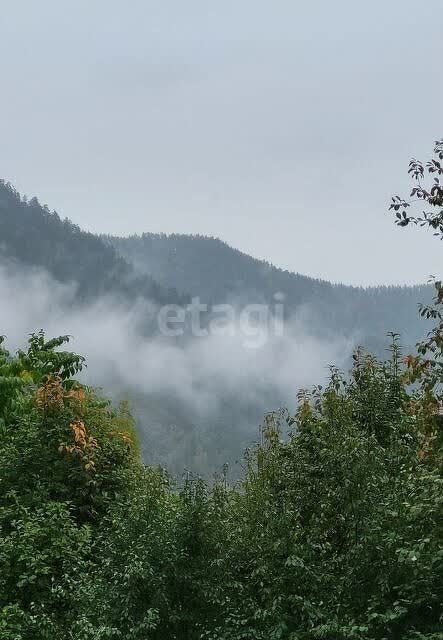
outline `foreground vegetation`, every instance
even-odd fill
[[[124,407],[116,411],[70,377],[84,364],[77,355],[58,350],[64,339],[47,342],[42,334],[31,337],[29,349],[13,358],[3,350],[0,357],[1,464],[0,485],[0,636],[1,640],[136,638],[225,640],[287,638],[440,638],[442,555],[437,522],[442,506],[438,427],[433,398],[427,393],[406,394],[398,347],[394,338],[391,359],[384,364],[357,352],[349,381],[333,369],[328,387],[301,394],[298,415],[272,414],[267,417],[262,444],[247,455],[244,481],[238,488],[230,488],[223,477],[210,486],[189,476],[176,491],[162,471],[145,467],[139,462],[129,416]],[[292,435],[283,442],[278,431],[281,423],[290,425]]]
[[[441,640],[443,555],[440,522],[442,514],[441,402],[443,339],[443,287],[437,281],[435,305],[421,310],[437,325],[414,354],[403,359],[396,335],[392,335],[389,359],[384,363],[358,350],[349,377],[332,368],[328,386],[300,393],[296,416],[281,412],[267,415],[260,444],[246,454],[244,480],[231,488],[223,475],[209,485],[188,475],[177,488],[162,470],[144,466],[140,461],[131,419],[125,406],[115,410],[90,389],[74,381],[84,364],[82,357],[62,349],[68,337],[48,341],[42,333],[31,336],[27,349],[13,356],[0,347],[0,640],[291,640],[314,639],[395,640]],[[421,220],[406,215],[407,203],[397,198],[392,205],[402,227]],[[443,210],[425,221],[435,232],[443,234]],[[443,206],[443,192],[434,189],[422,198],[436,207]],[[443,145],[436,150],[443,160]]]

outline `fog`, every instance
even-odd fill
[[[23,269],[13,265],[2,265],[0,269],[0,298],[3,302],[0,330],[6,337],[6,346],[11,351],[24,347],[29,333],[43,329],[49,337],[71,334],[70,349],[87,356],[87,367],[81,375],[84,382],[104,388],[113,399],[130,398],[132,402],[142,441],[146,446],[148,461],[179,467],[182,454],[173,451],[168,429],[203,429],[205,433],[205,447],[211,449],[213,432],[227,421],[235,434],[232,446],[246,445],[257,437],[257,428],[263,413],[284,406],[294,409],[297,389],[325,381],[330,363],[342,365],[349,355],[355,341],[339,338],[322,340],[311,335],[303,319],[305,310],[301,310],[284,329],[283,336],[270,331],[252,348],[237,324],[226,327],[223,334],[198,338],[190,336],[177,340],[160,335],[146,336],[142,331],[146,318],[160,311],[155,305],[141,300],[127,307],[110,297],[104,297],[91,304],[81,305],[77,302],[75,285],[61,285],[43,271]],[[156,430],[165,439],[159,460],[153,460],[153,443],[158,437],[152,431],[154,421]],[[218,454],[217,462],[222,463],[223,450],[228,458],[242,453],[229,450],[229,441]],[[205,471],[212,466],[211,451],[205,453]],[[182,438],[191,440],[191,434],[185,432]]]

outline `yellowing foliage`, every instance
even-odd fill
[[[74,441],[72,444],[61,444],[59,447],[59,452],[61,453],[65,452],[78,457],[83,461],[85,470],[90,471],[95,471],[95,463],[91,456],[92,456],[93,451],[99,448],[99,446],[96,439],[88,435],[84,422],[80,420],[76,420],[70,423],[70,427],[73,433]]]
[[[49,376],[44,384],[37,390],[36,399],[36,403],[39,409],[45,412],[58,410],[62,410],[64,406],[64,392],[62,380],[59,376],[55,375],[53,376]]]

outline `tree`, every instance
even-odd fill
[[[398,195],[393,197],[389,208],[396,215],[396,223],[401,227],[406,227],[411,224],[429,229],[438,239],[443,240],[443,139],[436,141],[431,159],[424,163],[414,158],[410,161],[408,173],[413,181],[408,201]],[[409,382],[419,384],[423,390],[427,403],[427,410],[440,414],[443,400],[443,287],[441,279],[432,277],[435,293],[433,304],[420,304],[420,315],[436,323],[425,339],[417,344],[417,354],[407,356],[408,376]],[[438,438],[438,433],[434,432],[428,436],[433,439]],[[421,212],[417,210],[424,208]]]
[[[84,365],[84,357],[61,349],[68,340],[67,335],[48,341],[42,332],[30,336],[27,350],[20,350],[14,357],[2,347],[0,353],[0,640],[52,640],[63,637],[71,625],[79,605],[76,596],[77,585],[84,574],[91,571],[94,559],[93,550],[101,522],[113,504],[129,489],[131,468],[138,466],[132,423],[126,412],[115,410],[93,392],[73,378]]]

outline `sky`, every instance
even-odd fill
[[[441,80],[443,45],[443,1],[437,0],[344,1],[252,0],[157,0],[75,0],[0,0],[0,176],[90,231],[124,235],[143,232],[196,233],[220,237],[233,246],[286,269],[339,282],[363,284],[424,282],[430,274],[440,275],[440,247],[435,239],[421,231],[396,229],[386,210],[391,194],[408,192],[407,163],[412,156],[428,159],[435,139],[443,137],[443,84]]]

